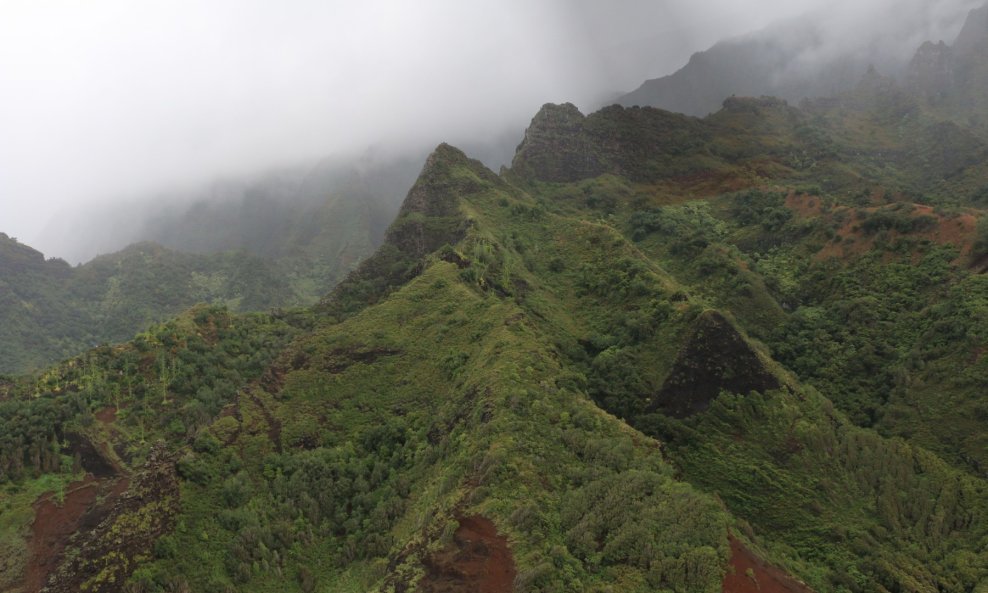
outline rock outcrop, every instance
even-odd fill
[[[677,418],[687,417],[706,410],[722,391],[746,395],[752,391],[762,392],[780,387],[780,383],[741,333],[722,315],[715,311],[707,311],[700,316],[685,343],[664,383],[652,400],[651,408]]]
[[[711,134],[708,122],[654,108],[624,108],[615,104],[586,117],[574,106],[568,103],[561,105],[546,104],[534,117],[512,163],[511,172],[522,178],[550,182],[573,182],[609,173],[625,176],[634,181],[649,182],[674,174],[678,159],[695,154]]]

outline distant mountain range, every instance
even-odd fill
[[[903,81],[911,76],[910,60],[916,47],[924,40],[930,24],[927,14],[942,9],[942,4],[933,9],[922,2],[903,2],[894,15],[885,15],[871,23],[844,22],[834,17],[842,12],[825,10],[816,14],[773,25],[762,31],[718,43],[708,50],[694,54],[688,64],[673,74],[644,82],[638,89],[619,98],[616,103],[627,106],[651,106],[696,116],[703,116],[717,111],[725,98],[732,96],[774,96],[796,103],[807,98],[832,97],[853,89],[870,68]],[[971,51],[984,35],[984,8],[971,13],[957,43],[961,52]],[[948,22],[942,30],[957,30],[964,21],[962,17],[955,23]]]
[[[127,340],[153,323],[163,321],[200,302],[225,304],[235,311],[255,311],[313,304],[331,290],[343,277],[380,244],[388,221],[395,213],[403,187],[413,180],[419,166],[410,161],[401,160],[359,169],[349,165],[327,164],[265,176],[256,181],[215,187],[213,196],[195,201],[179,200],[177,206],[157,206],[157,215],[134,216],[129,234],[141,241],[74,267],[57,258],[46,260],[40,252],[0,234],[0,373],[15,373],[42,367],[97,344]],[[94,212],[95,228],[76,231],[76,235],[100,238],[100,225],[120,224],[119,219],[99,220],[101,213]],[[104,239],[129,235],[107,228]]]

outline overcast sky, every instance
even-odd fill
[[[44,251],[39,232],[51,217],[71,212],[76,205],[131,197],[153,191],[376,146],[383,151],[468,141],[527,122],[542,103],[570,101],[586,106],[681,67],[692,54],[723,38],[741,34],[820,6],[863,4],[861,0],[609,0],[357,0],[0,0],[0,230]]]

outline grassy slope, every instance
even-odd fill
[[[984,482],[960,474],[921,450],[877,439],[873,433],[857,430],[813,390],[734,403],[727,399],[703,416],[682,422],[642,413],[641,392],[654,393],[670,357],[667,345],[652,357],[649,346],[635,343],[633,328],[640,327],[640,313],[653,310],[644,296],[623,325],[633,335],[621,337],[622,323],[612,315],[627,293],[606,294],[609,312],[594,311],[597,350],[604,348],[591,362],[588,382],[593,392],[596,374],[602,378],[597,400],[647,431],[669,441],[686,478],[716,492],[759,533],[779,538],[771,545],[816,587],[904,586],[921,590],[938,581],[947,588],[969,588],[984,578],[985,558],[977,554],[986,528],[983,505],[953,504],[958,498],[973,501],[984,497]],[[779,350],[798,342],[788,334],[805,314],[800,298],[810,307],[822,300],[824,313],[837,316],[847,301],[860,297],[861,288],[882,299],[860,302],[863,319],[840,317],[851,332],[862,331],[862,342],[892,342],[889,375],[911,355],[931,362],[911,370],[915,381],[897,392],[888,408],[900,417],[884,419],[883,430],[934,448],[965,469],[983,467],[984,416],[979,411],[984,364],[969,365],[984,330],[979,308],[979,276],[970,276],[964,268],[970,259],[943,256],[935,241],[912,239],[914,217],[905,216],[906,232],[892,231],[878,246],[888,252],[886,257],[830,263],[830,273],[844,273],[844,282],[820,283],[820,276],[829,267],[811,258],[826,241],[826,218],[799,221],[783,204],[784,192],[776,198],[750,193],[681,205],[668,187],[629,183],[606,176],[588,179],[581,171],[570,183],[530,184],[539,194],[551,196],[547,208],[583,217],[599,215],[603,203],[608,220],[618,224],[683,284],[678,292],[702,297],[699,302],[729,309],[743,326]],[[884,363],[847,351],[844,366],[822,353],[801,368],[812,382],[827,374],[826,392],[849,411],[855,411],[854,394],[880,398],[881,379],[872,382],[874,372],[848,363]],[[857,185],[902,183],[898,168],[878,178],[866,167],[848,172]],[[608,287],[632,285],[635,267],[610,259]],[[884,469],[897,463],[920,468],[918,477],[879,478]],[[846,339],[831,326],[819,329],[843,358]],[[974,529],[953,553],[951,521]],[[928,571],[917,568],[917,558],[928,555],[944,562]],[[807,178],[796,169],[774,180],[797,185]],[[586,283],[578,281],[558,293],[564,295],[586,293]],[[855,200],[856,190],[829,192],[837,200]],[[943,534],[935,533],[944,523],[928,524],[931,516],[950,518]],[[729,110],[714,118],[744,127]],[[813,374],[829,362],[837,362],[839,371]],[[571,303],[569,310],[588,311],[586,300]],[[911,274],[908,261],[930,261]],[[951,244],[963,249],[969,237],[954,237]],[[977,174],[968,169],[956,176],[962,180]],[[948,334],[962,322],[959,339]],[[887,464],[867,469],[875,457]],[[803,287],[803,296],[783,288]],[[856,382],[865,382],[870,389],[854,389]],[[658,328],[660,344],[669,329]],[[883,219],[873,229],[891,228]],[[615,385],[614,377],[624,377],[626,385]],[[758,427],[753,438],[744,426]],[[876,328],[875,313],[886,320]],[[923,473],[941,476],[928,482]],[[774,259],[760,257],[767,248]],[[646,369],[661,369],[650,378]],[[915,543],[899,546],[897,538]]]
[[[508,255],[512,252],[495,244],[478,214],[496,200],[508,198],[477,175],[477,165],[453,154],[449,174],[460,189],[462,213],[474,222],[460,248],[480,255],[468,268],[433,258],[419,275],[375,305],[339,323],[330,323],[294,343],[281,357],[288,362],[274,389],[252,391],[253,397],[239,396],[240,427],[222,420],[211,429],[219,441],[238,434],[228,447],[203,449],[183,461],[186,468],[200,465],[209,477],[192,480],[182,491],[187,502],[182,525],[165,547],[197,551],[163,559],[137,577],[151,582],[182,573],[197,587],[247,581],[251,590],[282,590],[304,580],[294,577],[303,571],[319,583],[351,582],[354,590],[397,587],[421,577],[424,556],[442,544],[456,514],[483,513],[511,537],[522,587],[582,589],[610,583],[630,591],[663,585],[680,590],[718,590],[726,557],[727,516],[715,501],[674,480],[656,442],[626,427],[572,388],[559,356],[521,306],[500,292],[495,266],[508,275],[516,268],[480,246]],[[357,499],[347,518],[338,516],[341,500],[324,497],[337,489]],[[244,540],[244,525],[256,526],[264,551],[258,554]],[[258,400],[283,429],[273,435]],[[605,511],[629,505],[638,511],[607,516]],[[284,521],[289,532],[275,537],[269,532]],[[248,494],[229,495],[231,481]],[[339,478],[313,473],[320,466]],[[641,537],[651,541],[644,556]]]

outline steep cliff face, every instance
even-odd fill
[[[969,124],[984,136],[984,121],[988,114],[988,28],[988,5],[969,13],[962,29],[952,44],[926,42],[918,49],[909,66],[905,88],[917,98],[942,116]]]
[[[534,117],[512,162],[512,172],[525,178],[553,182],[572,182],[608,173],[626,176],[636,181],[649,181],[665,175],[676,158],[696,151],[710,135],[709,126],[700,120],[653,108],[625,108],[614,105],[584,117],[573,104],[556,105],[546,104]]]
[[[746,338],[719,312],[707,311],[698,319],[660,390],[653,398],[651,408],[677,418],[684,418],[703,411],[723,392],[745,395],[753,391],[762,392],[779,388],[780,383]]]
[[[585,128],[585,117],[574,104],[567,103],[562,105],[546,104],[536,114],[527,130],[512,162],[513,169],[529,176],[547,181],[567,181],[600,175],[605,169],[597,156],[597,152]]]
[[[930,101],[939,102],[948,96],[956,85],[955,74],[955,58],[953,49],[941,41],[937,43],[927,42],[920,47],[910,64],[907,77],[907,87],[920,96]]]
[[[964,25],[954,43],[953,48],[960,55],[970,54],[988,49],[988,5],[975,9],[970,12]]]

